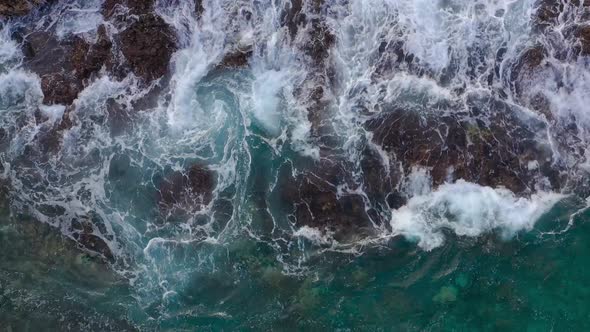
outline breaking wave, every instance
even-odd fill
[[[103,17],[101,1],[61,1],[54,8],[4,22],[0,32],[0,113],[3,177],[10,187],[11,210],[50,224],[85,250],[97,254],[140,289],[146,303],[169,299],[186,285],[188,274],[216,268],[215,260],[227,247],[246,241],[267,243],[285,273],[306,272],[311,247],[359,253],[367,244],[379,245],[401,234],[428,251],[443,245],[446,231],[472,237],[499,230],[505,238],[532,227],[559,200],[571,194],[585,198],[590,160],[590,57],[578,51],[577,41],[565,36],[564,29],[587,23],[587,7],[569,5],[562,11],[576,19],[555,23],[545,34],[535,26],[536,0],[490,1],[441,0],[217,1],[193,1],[156,0],[154,12],[173,29],[178,48],[171,58],[168,74],[146,84],[138,73],[114,74],[104,65],[69,105],[44,105],[41,75],[29,66],[17,33],[29,25],[53,34],[59,42],[75,35],[95,43],[100,25],[113,40],[131,24]],[[227,56],[248,54],[242,65],[227,65]]]

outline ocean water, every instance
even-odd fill
[[[301,26],[294,34],[281,23],[286,1],[202,1],[205,11],[198,18],[192,1],[156,0],[155,11],[176,31],[179,47],[170,64],[171,80],[147,110],[133,110],[135,104],[154,86],[146,87],[132,74],[118,79],[103,69],[71,106],[44,105],[39,76],[27,69],[15,32],[34,25],[64,39],[74,34],[93,41],[98,26],[106,23],[110,36],[125,28],[105,21],[100,12],[102,1],[63,0],[46,10],[2,23],[0,34],[0,159],[4,184],[0,225],[0,331],[70,330],[75,331],[313,330],[490,331],[564,331],[588,329],[590,308],[590,260],[589,204],[583,186],[588,170],[590,66],[589,57],[557,54],[576,46],[560,34],[538,34],[532,21],[538,2],[530,0],[375,0],[325,1],[318,11],[306,3],[302,10],[334,34],[334,44],[320,63],[305,51],[317,26]],[[561,171],[566,184],[556,189],[540,171],[526,194],[516,194],[501,186],[491,187],[454,177],[452,168],[445,183],[435,186],[428,167],[397,164],[395,154],[376,143],[366,123],[399,108],[427,117],[446,115],[469,121],[491,121],[501,109],[523,124],[547,159],[527,162],[529,171],[546,162]],[[367,211],[376,210],[382,223],[374,222],[371,232],[342,240],[329,231],[295,222],[280,199],[285,177],[309,174],[325,161],[339,165],[350,180],[334,186],[338,195],[359,194]],[[216,185],[210,202],[182,216],[167,215],[159,209],[156,197],[163,179],[196,163],[214,172]],[[399,209],[382,205],[365,189],[362,151],[373,150],[388,175],[408,166],[396,189],[409,198]],[[512,71],[523,50],[540,44],[548,50],[544,67],[523,78],[517,93]],[[66,114],[74,125],[59,133],[63,139],[56,152],[44,150],[40,138]],[[108,255],[84,246],[72,225],[83,221],[108,249]],[[217,67],[226,53],[245,48],[254,50],[247,66],[230,69]],[[587,24],[584,7],[568,4],[556,24],[555,31],[574,23]],[[397,65],[379,50],[398,44],[415,60]],[[307,114],[317,106],[309,95],[318,85],[325,89],[320,113],[311,117]],[[128,111],[123,126],[109,112],[113,103]],[[547,110],[538,112],[529,101],[539,94],[546,98]]]
[[[9,221],[6,217],[2,218],[0,287],[2,291],[0,316],[4,330],[20,331],[53,330],[154,330],[175,331],[212,330],[301,330],[305,329],[354,330],[402,330],[407,331],[442,330],[455,331],[472,330],[495,331],[499,330],[552,331],[584,330],[588,328],[588,298],[590,294],[588,261],[590,254],[588,221],[590,213],[579,213],[569,231],[561,232],[567,227],[572,206],[564,203],[554,209],[539,221],[534,230],[507,242],[497,234],[490,234],[476,239],[453,237],[442,246],[430,252],[417,249],[415,243],[400,239],[367,250],[361,255],[309,252],[310,268],[302,275],[285,274],[270,247],[265,243],[250,241],[234,242],[221,249],[211,245],[200,245],[192,254],[208,255],[211,266],[182,276],[185,286],[144,307],[134,287],[91,257],[76,250],[52,230],[25,219]],[[184,274],[180,266],[177,273]]]

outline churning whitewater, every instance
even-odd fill
[[[155,317],[159,302],[169,303],[190,284],[190,275],[222,268],[217,260],[238,243],[264,243],[284,274],[306,275],[324,254],[358,254],[402,237],[422,250],[433,251],[447,241],[498,233],[506,240],[534,228],[536,221],[562,200],[574,201],[579,209],[590,191],[590,4],[586,1],[493,0],[201,0],[191,1],[163,0],[56,0],[28,2],[23,14],[0,0],[0,152],[3,189],[12,217],[25,216],[66,236],[80,250],[100,259],[136,289],[134,297]]]

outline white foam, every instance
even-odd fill
[[[40,112],[49,119],[52,123],[56,123],[57,121],[61,119],[65,111],[65,106],[61,105],[53,105],[49,106],[45,105],[41,105],[40,108]]]
[[[334,240],[326,233],[324,233],[319,229],[307,226],[303,226],[293,233],[293,236],[296,237],[304,238],[310,241],[316,245],[324,245],[331,244]]]
[[[439,101],[448,100],[452,100],[453,98],[451,91],[449,89],[441,87],[436,81],[430,78],[417,76],[405,73],[399,73],[392,78],[387,84],[387,92],[385,100],[388,102],[395,101],[401,101],[405,100],[412,101],[419,101],[423,104],[432,104]]]
[[[528,198],[518,197],[508,189],[486,187],[460,180],[454,183],[443,184],[434,191],[413,197],[409,201],[405,206],[393,211],[390,224],[394,233],[403,235],[409,239],[414,240],[425,250],[431,250],[442,245],[444,241],[443,229],[448,229],[460,236],[466,236],[475,237],[494,230],[499,230],[504,237],[510,237],[522,230],[531,230],[537,220],[564,196],[560,194],[544,192],[537,193]]]
[[[8,67],[14,65],[22,54],[17,43],[11,39],[11,31],[8,24],[0,28],[0,73],[3,69],[3,67]]]
[[[4,74],[0,74],[0,109],[11,105],[16,102],[21,103],[27,106],[39,105],[43,97],[43,95],[38,76],[21,70],[14,70]]]
[[[280,106],[282,89],[288,82],[288,72],[277,70],[269,70],[255,74],[255,80],[252,87],[253,109],[253,116],[256,122],[272,135],[278,135],[281,130],[281,113]]]
[[[168,263],[177,263],[188,274],[186,262],[178,261],[168,247],[188,245],[174,239],[189,239],[222,245],[235,234],[262,232],[242,220],[248,218],[247,208],[251,153],[248,137],[252,123],[259,126],[272,138],[264,138],[277,154],[285,140],[290,140],[291,148],[302,155],[320,159],[320,153],[311,136],[312,128],[307,112],[309,107],[296,91],[318,87],[312,77],[336,73],[335,84],[324,89],[324,100],[336,104],[322,109],[323,121],[334,126],[334,134],[340,137],[343,166],[352,173],[367,145],[377,151],[385,166],[400,167],[394,155],[374,143],[363,122],[387,103],[404,102],[437,111],[438,104],[451,100],[461,107],[463,101],[454,88],[485,89],[479,79],[466,76],[468,57],[480,51],[485,59],[483,67],[492,70],[497,50],[504,42],[508,43],[507,58],[512,57],[528,27],[531,0],[440,1],[414,0],[366,0],[334,1],[324,16],[337,41],[326,62],[326,73],[315,73],[303,48],[309,45],[307,26],[300,26],[296,38],[291,40],[287,27],[281,27],[281,12],[285,1],[256,1],[204,0],[205,12],[197,19],[193,1],[156,0],[156,12],[177,31],[180,50],[174,55],[170,88],[162,93],[157,109],[133,114],[133,131],[112,139],[106,125],[106,100],[113,97],[130,107],[132,99],[144,94],[131,76],[120,82],[105,76],[99,78],[80,94],[71,113],[73,128],[64,131],[63,149],[55,155],[55,164],[39,166],[40,179],[51,181],[46,192],[41,193],[36,186],[24,183],[18,188],[25,206],[41,201],[65,207],[70,215],[96,209],[107,224],[108,234],[117,233],[117,238],[109,242],[117,258],[132,255],[155,271],[158,278],[176,280],[177,266],[167,272],[163,267]],[[414,168],[402,184],[402,190],[411,197],[408,205],[392,212],[391,224],[394,232],[416,240],[427,251],[444,243],[443,228],[461,235],[474,236],[497,229],[507,236],[533,227],[535,220],[552,206],[561,195],[540,192],[530,198],[519,198],[505,189],[483,187],[462,181],[446,184],[433,191],[427,168]],[[165,169],[182,170],[194,160],[202,161],[218,175],[214,196],[234,191],[232,219],[220,233],[212,225],[200,226],[209,236],[206,241],[196,235],[198,227],[188,222],[181,225],[159,225],[149,217],[133,215],[139,201],[120,199],[110,186],[108,172],[113,153],[126,153],[143,177],[141,186],[152,188],[154,175],[165,175]],[[586,112],[588,79],[581,65],[573,68],[565,88],[538,85],[547,91],[554,110],[562,119],[575,114],[581,125],[588,121]],[[37,76],[18,70],[0,76],[0,113],[8,101],[19,100],[18,107],[8,104],[10,111],[21,112],[24,104],[31,115],[43,101]],[[56,27],[60,36],[76,33],[91,35],[100,22],[99,1],[77,2],[78,9],[60,14]],[[380,46],[384,42],[402,42],[403,51],[420,59],[412,64],[426,71],[424,75],[415,73],[403,65],[389,76],[374,75]],[[301,227],[293,233],[300,243],[310,242],[317,246],[336,245],[330,234],[311,227]],[[253,49],[247,68],[219,70],[217,66],[226,53],[237,50]],[[19,45],[11,40],[6,28],[0,38],[0,63],[21,61]],[[21,142],[32,143],[38,129],[32,116],[30,125],[19,132],[14,147],[23,147]],[[53,121],[63,114],[63,106],[43,107],[39,109]],[[457,66],[453,84],[448,85],[439,78],[452,64]],[[29,176],[24,170],[12,169],[14,183]],[[248,22],[239,15],[242,8],[252,14]],[[503,18],[492,17],[497,9],[507,10]],[[133,251],[134,245],[142,247],[151,238],[142,254]],[[478,3],[485,4],[483,12],[475,8]],[[128,245],[116,251],[117,243]],[[211,214],[210,206],[200,214]],[[366,195],[359,188],[354,194]],[[62,224],[65,233],[70,223]],[[133,222],[142,224],[136,231]]]
[[[101,8],[104,0],[77,0],[75,1],[71,1],[66,4],[65,2],[55,7],[53,15],[60,17],[55,19],[55,24],[56,34],[60,39],[72,34],[89,34],[94,35],[98,26],[105,22],[101,12]]]
[[[201,25],[192,24],[194,28],[183,32],[187,34],[180,39],[188,44],[186,48],[177,52],[173,58],[173,69],[174,73],[171,81],[172,93],[172,100],[167,109],[168,122],[172,129],[183,130],[207,122],[207,110],[203,110],[195,94],[197,86],[210,69],[223,55],[226,34],[224,29],[227,24],[227,19],[219,3],[203,2],[208,6],[204,14],[201,18]],[[190,22],[185,12],[185,8],[181,7],[180,11],[167,12],[166,20],[177,26],[181,26],[183,22]]]
[[[578,160],[585,157],[588,154],[590,143],[590,63],[584,63],[588,59],[584,59],[577,63],[562,65],[560,69],[562,84],[561,86],[556,86],[555,81],[549,81],[554,76],[546,76],[540,81],[535,82],[542,88],[541,92],[548,98],[551,104],[551,111],[557,119],[559,124],[566,126],[576,126],[577,132],[573,141],[585,148],[585,154],[566,161],[572,165],[581,162],[582,164],[590,162],[588,158],[584,160]],[[559,151],[555,156],[567,156]],[[562,131],[558,131],[554,134],[560,135]],[[565,148],[570,149],[567,145]]]
[[[432,188],[432,179],[430,173],[428,169],[423,167],[413,166],[410,174],[406,178],[403,184],[403,189],[406,194],[410,197],[424,195],[430,192]]]

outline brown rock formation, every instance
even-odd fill
[[[46,2],[53,1],[51,0],[47,1],[43,0],[0,0],[0,17],[4,16],[7,17],[23,16],[27,14],[34,8]]]
[[[151,81],[159,78],[165,75],[168,71],[170,60],[172,55],[176,50],[176,38],[174,33],[170,27],[158,16],[150,14],[140,16],[139,20],[133,24],[119,35],[120,46],[123,54],[127,60],[132,71],[137,75],[147,81]]]
[[[60,104],[69,105],[75,100],[91,76],[99,71],[107,62],[110,56],[111,45],[103,25],[98,29],[98,40],[96,44],[90,45],[83,39],[77,36],[73,36],[61,41],[56,39],[51,33],[43,31],[34,32],[26,37],[24,45],[25,61],[25,67],[38,74],[41,78],[41,85],[44,95],[44,103],[49,105],[54,104]]]
[[[186,170],[186,172],[175,172],[166,177],[160,185],[157,197],[158,206],[165,215],[172,216],[180,216],[199,211],[211,202],[214,188],[215,188],[215,173],[202,166],[195,164]]]
[[[338,195],[336,186],[341,185],[346,177],[345,170],[341,169],[334,164],[324,163],[312,171],[303,173],[293,178],[286,171],[280,176],[281,182],[279,194],[286,213],[293,217],[292,222],[298,227],[307,226],[317,228],[330,233],[337,240],[344,243],[372,234],[374,230],[370,215],[373,211],[367,212],[364,201],[362,196],[355,194],[348,194]]]
[[[160,17],[153,13],[154,0],[143,1],[139,0],[107,0],[103,5],[103,16],[117,23],[125,22],[126,28],[115,37],[118,47],[126,60],[127,64],[115,64],[119,67],[127,67],[135,74],[147,82],[160,78],[168,73],[170,58],[177,48],[175,34],[172,28]],[[130,18],[129,14],[135,15],[137,18]]]

